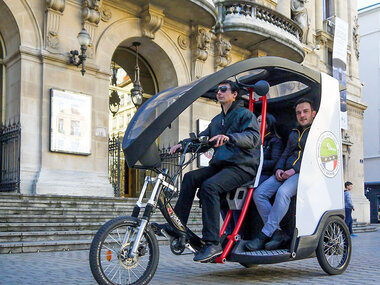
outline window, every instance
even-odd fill
[[[323,19],[325,20],[333,16],[334,14],[334,0],[324,0],[323,3]]]
[[[80,122],[81,121],[73,120],[71,122],[71,135],[76,136],[80,136]]]
[[[64,119],[61,119],[61,117],[58,121],[58,132],[64,134]]]
[[[119,115],[119,129],[122,129],[124,126],[124,113],[123,113]]]
[[[328,49],[327,52],[327,62],[329,67],[332,67],[333,63],[333,53],[331,49]]]

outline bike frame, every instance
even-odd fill
[[[188,238],[189,242],[184,245],[194,253],[204,244],[201,238],[191,231],[187,226],[182,224],[169,201],[165,201],[166,196],[164,192],[162,191],[165,187],[173,191],[177,192],[178,189],[173,185],[167,182],[165,172],[161,173],[156,170],[157,173],[159,173],[157,177],[153,178],[149,176],[146,177],[138,200],[132,212],[132,217],[138,218],[141,209],[145,207],[134,243],[129,255],[132,259],[136,254],[143,234],[158,203],[160,206],[160,210],[167,222],[173,226],[178,231],[180,238]],[[228,254],[234,243],[239,239],[238,232],[239,232],[246,215],[254,190],[254,186],[249,186],[249,190],[237,223],[232,234],[228,236],[228,242],[224,249],[223,253],[215,259],[216,263],[224,263]],[[249,109],[252,113],[254,110],[254,103],[258,101],[262,101],[262,115],[261,138],[263,144],[266,125],[267,101],[267,95],[261,97],[257,100],[253,98],[254,89],[249,87]],[[143,196],[144,198],[149,183],[155,183],[151,196],[146,204],[143,203]],[[226,217],[220,232],[220,236],[222,236],[226,229],[231,219],[232,214],[232,210],[229,210]],[[180,160],[180,168],[183,165],[187,148],[186,146],[183,155]],[[126,241],[122,244],[122,248],[127,246]]]
[[[251,202],[254,189],[253,185],[250,185],[247,196],[244,203],[242,210],[236,225],[231,235],[227,237],[228,241],[224,249],[222,254],[215,259],[215,263],[225,263],[227,256],[230,251],[234,243],[239,240],[239,232],[246,215],[250,202]],[[254,103],[258,101],[262,101],[262,113],[261,136],[261,140],[263,145],[264,140],[266,125],[267,103],[267,95],[261,97],[256,101],[253,96],[254,91],[253,88],[249,88],[249,109],[252,113],[254,110]],[[231,219],[232,213],[233,210],[228,210],[227,214],[222,227],[220,231],[220,237],[223,235]]]

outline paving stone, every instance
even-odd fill
[[[200,264],[192,261],[193,255],[174,256],[167,246],[160,246],[160,262],[156,273],[150,284],[192,284],[305,284],[315,284],[319,285],[330,284],[357,284],[364,285],[379,284],[380,274],[380,231],[368,233],[362,233],[352,239],[353,247],[351,262],[345,273],[341,275],[329,276],[320,268],[316,258],[269,265],[260,265],[256,267],[247,269],[237,263],[217,264]],[[78,251],[9,254],[0,255],[0,284],[33,284],[96,284],[91,274],[88,262],[88,250]]]

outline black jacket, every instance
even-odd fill
[[[262,175],[269,176],[273,175],[275,166],[278,161],[279,160],[284,149],[284,146],[282,141],[279,137],[274,134],[270,133],[267,133],[264,138],[263,148],[264,156],[264,160],[262,170]]]
[[[198,135],[203,136],[208,136],[211,138],[216,135],[223,134],[229,137],[229,142],[221,147],[214,148],[214,155],[210,162],[210,165],[219,167],[230,166],[236,166],[252,175],[256,175],[260,159],[260,149],[259,147],[261,142],[258,124],[255,115],[247,109],[243,107],[240,107],[238,102],[234,102],[225,115],[223,111],[213,119],[207,128]]]
[[[302,157],[308,134],[309,134],[310,126],[303,130],[301,127],[297,127],[290,132],[288,140],[287,145],[284,151],[276,165],[275,170],[279,169],[286,170],[293,168],[297,174],[300,170]]]

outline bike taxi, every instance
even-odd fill
[[[184,168],[195,160],[199,155],[212,147],[206,138],[193,136],[183,147],[183,152],[173,170],[164,169],[162,162],[168,157],[159,154],[157,142],[159,138],[178,116],[200,97],[215,99],[215,90],[219,82],[228,79],[234,80],[240,85],[242,98],[246,107],[257,115],[262,113],[262,141],[264,138],[266,110],[276,117],[279,131],[285,142],[289,132],[296,124],[293,106],[300,97],[310,98],[315,104],[317,114],[311,127],[305,146],[299,178],[297,194],[292,200],[288,211],[280,226],[291,238],[290,242],[281,249],[273,250],[246,251],[245,244],[260,232],[262,223],[252,199],[252,195],[260,177],[260,167],[255,180],[239,188],[227,197],[230,209],[220,230],[221,241],[224,249],[223,253],[214,259],[214,263],[238,262],[244,266],[292,261],[316,256],[322,269],[329,274],[342,274],[348,265],[351,255],[351,241],[349,232],[344,222],[343,169],[340,118],[340,101],[338,81],[328,75],[308,68],[285,59],[273,57],[261,57],[244,60],[184,86],[177,87],[158,93],[141,106],[131,121],[124,137],[123,148],[128,166],[143,169],[152,170],[153,175],[146,177],[141,193],[131,216],[119,217],[111,220],[101,227],[92,242],[89,259],[92,272],[98,284],[147,284],[153,277],[159,261],[159,250],[156,234],[164,234],[170,241],[170,246],[173,254],[181,254],[186,248],[196,254],[205,242],[181,222],[172,208],[171,202],[178,194],[178,180]],[[153,230],[150,221],[152,214],[158,207],[168,223],[175,229],[175,233],[158,232]],[[240,215],[231,232],[225,233],[233,211],[239,211]],[[147,191],[149,184],[152,191]]]

